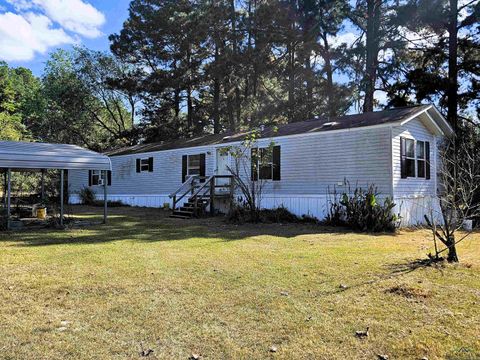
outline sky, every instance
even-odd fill
[[[108,36],[121,30],[123,22],[127,19],[130,0],[0,0],[0,60],[6,61],[12,67],[22,66],[31,69],[35,75],[40,76],[42,72],[49,53],[59,48],[69,49],[74,45],[83,45],[94,50],[109,50]]]

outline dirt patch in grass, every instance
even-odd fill
[[[394,294],[400,296],[410,299],[425,299],[431,297],[431,293],[428,291],[424,289],[411,287],[406,285],[397,285],[392,287],[384,291],[387,293]]]

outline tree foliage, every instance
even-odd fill
[[[348,2],[341,0],[316,2],[312,1],[250,0],[238,2],[231,0],[214,1],[200,0],[195,1],[135,0],[131,3],[129,17],[120,33],[111,36],[113,54],[129,62],[134,68],[122,89],[136,88],[145,104],[143,115],[146,138],[153,140],[211,132],[249,128],[264,124],[298,121],[321,115],[333,116],[343,114],[350,108],[351,98],[348,85],[335,82],[333,74],[343,70],[339,68],[341,52],[330,44],[331,38],[339,32],[349,9]]]

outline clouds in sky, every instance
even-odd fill
[[[87,2],[80,0],[6,0],[12,7],[14,12],[0,9],[0,60],[13,61],[31,61],[37,53],[44,54],[52,47],[79,42],[81,37],[94,38],[102,35],[100,28],[105,22],[104,14]]]

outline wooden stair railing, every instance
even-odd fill
[[[173,199],[173,211],[171,217],[184,218],[188,218],[197,217],[203,214],[208,206],[210,206],[210,214],[214,215],[215,211],[214,204],[215,198],[221,196],[227,196],[232,197],[234,185],[232,175],[213,175],[208,177],[200,177],[196,176],[189,179],[176,191],[169,196]],[[186,203],[178,208],[178,203],[188,195],[190,194]],[[229,179],[228,183],[222,184],[217,184],[216,179]],[[221,188],[228,189],[218,194],[216,190]]]

